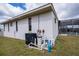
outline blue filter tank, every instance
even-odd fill
[[[51,40],[48,40],[48,52],[50,53],[52,49],[51,44]]]

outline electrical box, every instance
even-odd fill
[[[27,45],[31,43],[38,45],[37,44],[37,34],[35,33],[25,33],[25,42]]]

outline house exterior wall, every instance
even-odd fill
[[[51,14],[52,20],[53,27],[52,25],[53,29],[52,27],[53,32],[52,30],[53,38],[54,38],[53,43],[54,43],[58,35],[58,20],[55,16],[53,12],[51,12],[52,16]],[[55,17],[56,19],[56,24],[55,21]]]
[[[53,40],[54,41],[58,34],[58,22],[56,23],[54,23],[54,19],[55,17],[52,11],[45,13],[35,16],[33,16],[31,17],[32,21],[32,33],[37,33],[38,28],[41,30],[45,29],[43,30],[45,30],[45,34],[48,38],[49,39]],[[10,28],[8,32],[8,24],[5,25],[5,27],[4,36],[16,38],[25,40],[25,33],[28,33],[28,18],[20,20],[18,22],[18,31],[16,31],[16,22],[13,22],[12,26],[9,25],[9,29]]]
[[[39,16],[39,27],[42,31],[44,28],[45,32],[45,35],[50,39],[54,38],[53,37],[52,32],[53,25],[52,27],[53,24],[52,23],[53,18],[51,16],[51,12],[49,12],[44,14],[43,14]]]
[[[16,22],[11,22],[13,23],[11,27],[9,23],[9,32],[8,29],[8,25],[6,23],[5,27],[4,36],[15,38],[21,39],[25,39],[25,33],[29,32],[28,31],[28,19],[27,18],[22,20],[17,21],[18,23],[18,31],[16,31]]]
[[[3,36],[3,31],[0,31],[0,36]]]

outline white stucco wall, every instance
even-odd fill
[[[56,37],[58,34],[58,23],[54,23],[54,15],[52,11],[50,12],[49,12],[35,16],[30,17],[32,18],[32,32],[35,33],[37,32],[38,26],[38,20],[39,22],[39,29],[43,30],[44,28],[45,32],[45,35],[50,39],[54,41]],[[11,26],[13,27],[9,26],[10,29],[8,33],[8,26],[6,23],[5,27],[4,36],[13,37],[13,38],[17,38],[25,40],[25,33],[28,33],[28,18],[20,20],[18,22],[18,30],[16,33],[16,24],[14,21],[12,25],[14,26]]]
[[[51,16],[51,12],[50,12],[43,14],[39,16],[39,24],[40,22],[39,27],[42,31],[44,28],[45,32],[45,35],[50,39],[54,38],[53,37],[52,32],[52,27],[53,29],[52,24],[52,20],[53,18]]]
[[[25,39],[25,33],[29,32],[28,31],[28,19],[26,18],[27,19],[19,20],[18,23],[18,31],[16,31],[16,22],[11,22],[13,23],[11,27],[9,23],[9,26],[10,30],[8,32],[8,25],[6,23],[5,27],[4,36],[16,38],[21,39]]]
[[[56,24],[55,21],[55,16],[53,12],[50,13],[52,14],[51,17],[53,17],[52,21],[53,27],[52,25],[53,29],[53,32],[52,30],[54,40],[52,41],[55,42],[56,38],[58,35],[58,19],[56,19]]]
[[[25,33],[29,32],[28,31],[28,19],[27,18],[19,21],[18,22],[18,30],[15,35],[16,35],[16,38],[23,39],[25,39]]]

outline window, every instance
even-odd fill
[[[9,30],[9,22],[8,24],[8,32]]]
[[[5,30],[5,23],[4,25],[4,32]]]
[[[18,31],[18,22],[16,20],[16,31]]]
[[[56,17],[54,20],[56,24]]]
[[[12,22],[11,21],[10,26],[12,26]]]
[[[28,18],[28,19],[29,31],[33,30],[32,29],[31,22],[31,18]]]

